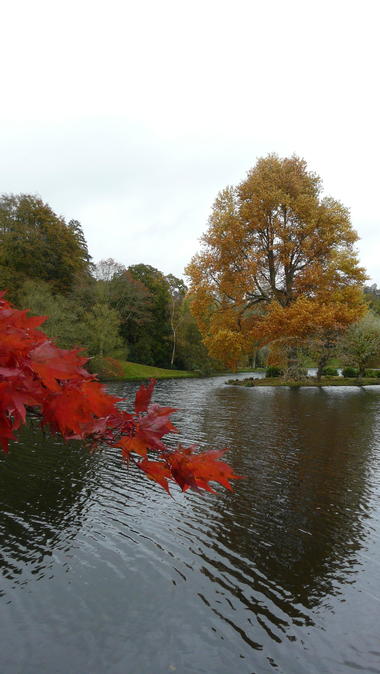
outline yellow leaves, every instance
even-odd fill
[[[211,356],[224,362],[233,369],[236,369],[239,361],[243,355],[247,350],[247,344],[244,335],[240,332],[227,328],[220,328],[205,338],[204,342]]]
[[[336,293],[327,294],[323,297],[310,298],[304,295],[297,298],[290,306],[285,307],[274,301],[267,306],[266,314],[258,318],[252,330],[253,336],[266,342],[281,338],[305,338],[320,331],[331,329],[336,330],[342,330],[362,316],[366,309],[362,296],[358,288],[347,288]]]
[[[275,366],[280,368],[286,370],[288,359],[288,351],[287,346],[284,342],[280,341],[276,341],[271,344],[268,356],[267,362],[269,366]]]
[[[282,337],[304,338],[321,329],[342,329],[362,315],[361,285],[366,279],[365,271],[359,264],[353,245],[358,236],[352,228],[348,209],[332,198],[320,198],[321,184],[319,176],[307,170],[306,161],[295,156],[282,159],[273,154],[261,159],[237,187],[229,187],[218,194],[210,217],[208,230],[202,238],[202,251],[193,258],[186,271],[191,281],[192,310],[210,352],[228,363],[251,350],[253,339],[263,343]]]

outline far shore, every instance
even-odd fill
[[[329,387],[356,386],[360,387],[367,386],[380,385],[380,378],[346,378],[342,377],[322,377],[320,381],[313,377],[308,377],[301,380],[285,380],[279,377],[271,378],[260,378],[230,379],[225,382],[227,384],[248,387],[289,387],[293,388],[308,387]]]
[[[203,378],[218,376],[230,376],[237,373],[231,370],[223,370],[206,373],[196,370],[178,370],[146,365],[144,364],[98,356],[91,359],[91,372],[97,375],[102,382],[123,381],[145,381],[152,378],[157,380],[166,379]],[[238,372],[244,373],[259,372],[265,372],[265,368],[239,368]]]

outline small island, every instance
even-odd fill
[[[349,377],[338,376],[334,377],[328,376],[324,376],[319,380],[314,376],[307,376],[297,380],[280,377],[251,377],[243,379],[229,379],[225,384],[249,387],[280,387],[278,386],[294,388],[307,387],[356,386],[365,386],[380,385],[380,377]]]

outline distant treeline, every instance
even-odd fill
[[[90,356],[105,356],[157,366],[199,371],[206,374],[221,365],[209,358],[198,329],[190,311],[190,303],[185,282],[171,274],[165,275],[154,267],[142,263],[127,267],[111,258],[93,264],[80,223],[76,219],[67,222],[37,196],[22,195],[3,195],[0,199],[0,288],[7,291],[7,298],[21,308],[29,309],[33,314],[42,314],[48,317],[43,329],[63,348],[84,347]]]

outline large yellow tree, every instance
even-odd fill
[[[366,277],[364,269],[359,264],[354,246],[358,237],[351,224],[349,211],[338,201],[322,195],[321,179],[307,168],[306,161],[296,156],[284,159],[272,154],[260,159],[239,185],[221,190],[214,204],[207,231],[201,239],[202,249],[192,260],[186,271],[190,279],[190,289],[193,296],[192,308],[210,354],[234,366],[244,353],[249,353],[254,342],[265,343],[280,339],[289,341],[307,339],[312,333],[343,329],[363,314],[362,285]]]

